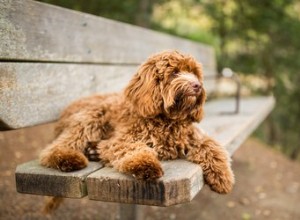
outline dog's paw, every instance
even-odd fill
[[[127,159],[123,160],[121,168],[121,172],[123,172],[127,173],[131,175],[135,178],[139,180],[154,180],[159,178],[164,175],[163,174],[163,170],[159,161],[155,156],[144,153],[141,153],[141,154],[126,158]]]
[[[89,161],[100,161],[100,154],[98,153],[97,146],[98,142],[88,142],[88,144],[86,148],[85,149],[84,153],[86,157],[87,157]]]
[[[232,171],[229,167],[228,170],[221,173],[209,172],[205,175],[205,181],[213,191],[214,191],[221,194],[226,194],[230,192],[232,190],[234,182],[234,176]]]
[[[88,161],[84,154],[79,151],[78,151],[71,149],[56,149],[43,156],[40,159],[40,164],[49,167],[58,169],[64,172],[68,172],[82,169],[86,167],[88,163]]]
[[[74,152],[67,154],[60,158],[60,160],[58,164],[58,168],[62,171],[64,172],[68,172],[82,169],[86,167],[88,163],[88,161],[86,157],[80,152],[74,151]]]
[[[134,178],[138,179],[139,180],[154,180],[159,178],[163,175],[163,171],[160,165],[158,164],[149,163],[146,161],[142,162],[144,163],[138,164],[131,164],[131,168],[130,172]]]

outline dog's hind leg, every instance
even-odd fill
[[[81,169],[87,166],[88,160],[84,154],[85,149],[90,143],[99,141],[106,136],[110,129],[111,129],[107,122],[107,118],[99,116],[99,110],[92,110],[83,110],[72,115],[67,119],[68,121],[59,122],[58,127],[63,122],[66,126],[60,133],[56,139],[41,152],[40,157],[40,164],[49,167],[55,168],[66,172]]]
[[[87,158],[84,155],[80,150],[79,145],[84,145],[84,141],[79,137],[82,136],[78,133],[76,134],[71,131],[65,131],[56,139],[42,151],[39,158],[40,160],[40,164],[44,166],[58,169],[62,171],[67,172],[81,169],[87,166],[88,162]]]
[[[108,141],[101,141],[98,146],[98,151],[100,159],[104,162],[111,164],[114,168],[120,172],[125,173],[131,175],[137,179],[144,180],[153,180],[158,178],[162,176],[163,172],[160,161],[158,160],[157,153],[152,149],[148,147],[145,143],[139,142],[131,143],[121,142],[116,142],[112,143]]]

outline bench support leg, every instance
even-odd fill
[[[139,206],[134,204],[120,204],[120,220],[136,220],[143,219],[142,217],[142,213]]]

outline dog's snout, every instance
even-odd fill
[[[200,92],[201,88],[201,87],[200,83],[196,82],[192,82],[191,85],[191,86],[194,90],[196,92]]]

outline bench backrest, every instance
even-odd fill
[[[202,63],[205,75],[205,86],[208,92],[212,91],[215,86],[216,67],[214,53],[211,47],[153,31],[130,25],[46,4],[28,0],[23,1],[7,0],[1,0],[0,10],[0,126],[2,130],[20,128],[50,122],[57,119],[61,110],[70,102],[80,97],[95,93],[100,93],[120,91],[128,82],[140,64],[151,54],[168,49],[176,49],[182,52],[191,54]]]

